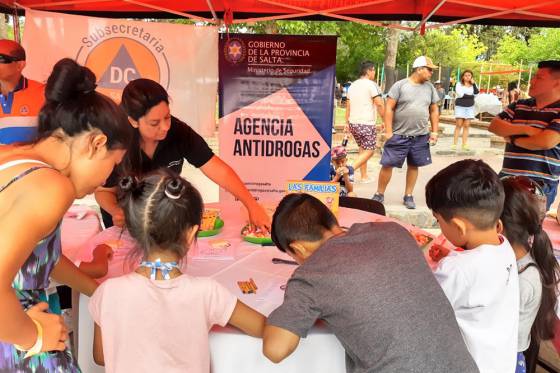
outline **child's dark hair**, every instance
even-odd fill
[[[497,175],[487,164],[480,160],[467,159],[454,163],[440,171],[426,184],[426,203],[431,210],[439,214],[447,221],[456,216],[464,217],[478,229],[484,230],[493,228],[500,217],[503,208],[504,196],[503,187]]]
[[[122,179],[119,184],[119,194],[118,198],[119,204],[124,211],[126,226],[131,235],[139,244],[144,258],[154,247],[175,252],[183,259],[187,251],[185,234],[188,229],[196,225],[200,225],[203,211],[203,202],[199,192],[188,181],[166,169],[162,169],[147,175],[137,181],[131,175]]]
[[[557,302],[556,290],[560,277],[560,268],[553,252],[553,248],[549,238],[542,228],[542,223],[537,200],[525,187],[513,178],[507,178],[502,181],[505,193],[505,201],[504,208],[501,218],[504,225],[505,235],[512,245],[523,245],[535,261],[540,273],[542,285],[542,295],[541,302],[531,333],[532,337],[537,342],[554,338],[555,310]],[[532,244],[529,243],[532,236]]]
[[[329,230],[338,224],[337,220],[330,210],[318,199],[310,195],[302,193],[303,194],[290,194],[284,197],[279,204],[273,216],[271,233],[271,237],[276,246],[282,251],[294,252],[290,247],[291,243],[297,240],[311,241],[312,242],[321,240],[325,231]]]
[[[360,63],[359,70],[360,77],[362,77],[366,75],[368,71],[375,68],[375,66],[373,62],[369,61],[364,61]]]
[[[64,134],[71,137],[93,129],[97,129],[107,136],[107,149],[126,149],[132,140],[133,132],[126,115],[111,99],[104,95],[95,91],[96,85],[96,78],[94,73],[89,69],[78,64],[73,59],[65,58],[56,63],[46,83],[45,94],[46,101],[39,114],[38,135],[37,142],[55,134],[58,130],[62,130]]]

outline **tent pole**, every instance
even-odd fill
[[[527,98],[529,95],[529,90],[531,85],[532,69],[533,66],[531,65],[530,64],[529,75],[527,89],[526,94]]]
[[[172,14],[178,15],[182,17],[196,20],[213,24],[216,23],[212,19],[196,16],[188,13],[182,12],[177,11],[162,7],[134,0],[122,0],[123,2],[134,4],[148,8],[161,11]]]
[[[489,74],[488,75],[487,88],[487,92],[491,91],[490,90],[490,86],[491,74]],[[490,68],[489,72],[491,73],[492,71],[492,64],[490,64]]]
[[[444,3],[448,0],[440,0],[440,2],[424,17],[423,18],[419,24],[415,27],[413,31],[416,32],[425,25],[432,16],[438,11],[440,7],[444,5]]]
[[[385,67],[384,63],[381,70],[381,77],[380,82],[381,80],[382,88],[381,86],[382,91],[385,91],[385,85],[386,87],[385,80],[385,72],[384,65]]]
[[[523,62],[522,60],[520,61],[519,70],[517,86],[520,91],[521,89],[521,77]]]
[[[20,27],[19,18],[17,11],[18,6],[15,2],[13,9],[12,17],[13,21],[13,36],[15,41],[19,43],[21,43]]]
[[[406,72],[406,77],[408,78],[410,74],[409,73],[409,65],[410,67],[409,63],[407,63]]]
[[[218,22],[218,18],[217,16],[211,0],[206,0],[207,2],[207,4],[211,12],[213,19],[216,23]]]
[[[441,68],[441,64],[438,64],[438,80],[441,81],[442,72]]]

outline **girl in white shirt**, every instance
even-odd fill
[[[501,217],[504,227],[505,235],[510,242],[516,255],[519,278],[520,304],[519,311],[518,348],[518,360],[515,373],[526,373],[524,352],[528,349],[531,339],[537,344],[542,340],[548,340],[554,338],[555,309],[557,301],[556,290],[560,277],[560,268],[554,255],[552,245],[548,236],[542,229],[543,211],[540,207],[544,194],[537,183],[526,177],[518,176],[502,178],[505,194],[504,210]]]

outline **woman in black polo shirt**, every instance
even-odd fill
[[[180,175],[184,159],[202,171],[206,176],[231,193],[241,201],[248,210],[251,223],[262,229],[269,230],[271,222],[264,209],[255,200],[233,169],[214,154],[202,137],[187,125],[170,114],[168,93],[159,83],[148,79],[138,79],[128,83],[123,92],[121,106],[128,115],[131,125],[136,129],[133,143],[119,167],[114,170],[104,186],[95,192],[95,197],[102,209],[104,223],[106,228],[114,224],[120,226],[124,224],[124,216],[116,200],[116,187],[120,175],[126,173],[140,175],[165,166]]]

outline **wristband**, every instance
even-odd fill
[[[433,136],[439,137],[437,136],[439,135],[438,132],[430,132],[430,135]]]
[[[35,344],[29,349],[28,350],[16,344],[14,344],[14,346],[17,350],[21,351],[26,352],[24,358],[27,358],[35,355],[40,353],[42,349],[43,345],[43,329],[41,324],[37,321],[31,318],[37,329],[37,338]]]

